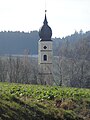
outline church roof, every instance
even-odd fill
[[[49,27],[46,15],[46,12],[45,14],[45,18],[43,24],[44,25],[40,28],[39,33],[39,35],[41,39],[41,41],[51,41],[52,31],[53,30]]]

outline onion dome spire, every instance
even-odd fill
[[[43,24],[44,25],[40,28],[39,33],[39,35],[41,39],[41,41],[51,41],[52,31],[52,30],[48,25],[48,23],[46,15],[47,10],[45,10],[45,18]]]

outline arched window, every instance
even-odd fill
[[[43,58],[44,61],[47,61],[47,55],[44,55]]]

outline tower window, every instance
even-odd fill
[[[47,55],[44,55],[43,58],[44,61],[47,61]]]
[[[42,48],[47,49],[47,47],[45,46]]]

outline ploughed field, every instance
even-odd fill
[[[90,89],[73,88],[69,88],[56,86],[52,86],[34,85],[23,84],[7,83],[2,83],[1,81],[0,86],[0,120],[90,120]]]

